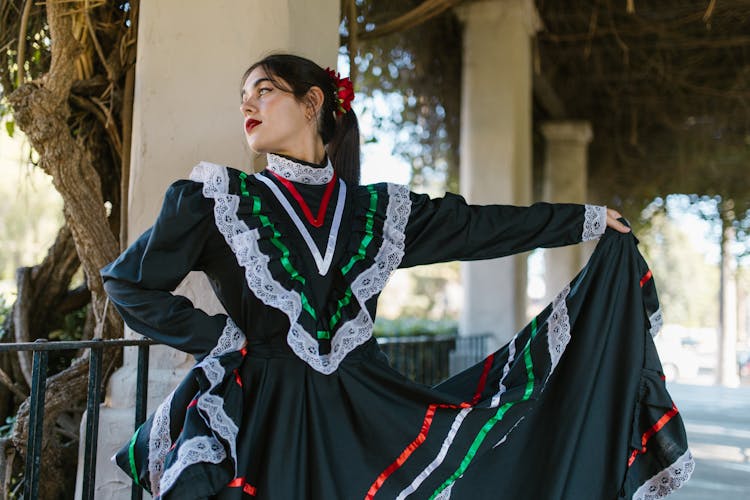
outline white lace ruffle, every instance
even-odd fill
[[[163,470],[164,461],[172,445],[170,431],[170,414],[171,404],[174,394],[174,389],[158,407],[155,412],[149,436],[148,466],[149,470],[149,481],[152,489],[152,493],[156,498],[160,493],[160,486]]]
[[[658,308],[654,313],[649,316],[650,328],[650,332],[652,336],[656,336],[661,330],[663,325],[663,317],[661,308]]]
[[[675,462],[668,467],[652,477],[639,487],[632,497],[633,500],[653,500],[662,498],[672,493],[688,481],[695,467],[695,462],[689,449],[684,454],[679,457]]]
[[[375,262],[352,282],[351,289],[363,310],[366,310],[365,302],[373,296],[381,292],[390,276],[400,264],[404,256],[405,244],[405,229],[411,210],[411,203],[408,186],[388,183],[388,190],[389,199],[386,211],[386,218],[383,229],[383,242],[375,257]]]
[[[236,450],[236,440],[238,432],[238,428],[234,421],[227,415],[224,409],[224,400],[219,396],[210,393],[221,381],[224,377],[225,371],[223,367],[217,358],[206,358],[199,365],[203,371],[208,380],[210,385],[209,389],[198,397],[197,408],[206,414],[208,418],[207,426],[229,443],[231,455],[236,468],[237,461]]]
[[[207,416],[206,424],[214,432],[228,442],[234,466],[237,467],[236,444],[238,428],[232,419],[224,412],[224,399],[211,393],[222,381],[226,371],[217,358],[226,353],[240,350],[245,342],[245,336],[231,318],[227,317],[226,324],[216,345],[212,350],[195,368],[203,371],[209,383],[209,388],[198,397],[197,408]],[[216,438],[203,436],[190,439],[181,444],[178,453],[178,458],[163,475],[159,482],[151,482],[155,495],[163,494],[168,491],[185,468],[198,462],[220,463],[226,456],[226,452],[222,448],[220,453],[215,450],[215,445],[222,446]],[[167,419],[166,431],[167,439],[169,439],[169,423]],[[171,396],[167,403],[171,404]],[[156,426],[156,417],[153,425]],[[163,465],[164,456],[160,465]]]
[[[368,340],[372,335],[373,322],[365,306],[367,300],[381,291],[390,276],[400,263],[404,253],[405,228],[411,209],[408,186],[388,184],[389,198],[383,232],[384,239],[373,264],[354,280],[351,287],[360,307],[359,313],[352,319],[344,323],[331,337],[331,353],[320,355],[317,338],[299,324],[299,317],[302,311],[302,302],[299,293],[293,290],[287,290],[271,275],[268,265],[270,258],[261,252],[258,245],[259,235],[257,229],[250,230],[236,215],[240,197],[228,193],[228,175],[226,167],[201,161],[189,176],[191,180],[204,183],[203,195],[215,199],[214,212],[216,225],[245,271],[246,280],[249,288],[260,301],[285,313],[291,322],[286,341],[295,354],[318,372],[325,374],[333,373],[348,353]]]
[[[243,347],[246,337],[240,329],[228,315],[224,328],[220,337],[217,342],[216,346],[209,352],[209,357],[217,357],[228,352],[238,351]]]
[[[551,362],[550,375],[551,375],[559,361],[567,345],[571,338],[571,330],[566,301],[567,297],[570,292],[570,287],[568,284],[557,296],[553,301],[552,306],[552,310],[547,320],[547,332],[548,346]]]
[[[295,182],[307,184],[318,185],[327,184],[333,178],[334,170],[329,158],[326,167],[314,167],[307,165],[298,163],[290,159],[280,156],[272,154],[267,154],[267,168],[285,179]]]
[[[582,241],[588,241],[599,238],[605,232],[606,228],[607,217],[606,206],[600,206],[585,204],[585,210],[582,237]]]
[[[207,462],[216,464],[222,462],[226,457],[226,453],[220,442],[214,436],[196,436],[185,441],[179,446],[177,458],[175,461],[164,473],[161,480],[161,491],[166,492],[172,487],[177,479],[184,469],[191,465],[202,462]],[[155,493],[154,498],[159,495]]]

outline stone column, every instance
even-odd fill
[[[721,244],[723,246],[720,265],[720,319],[718,343],[717,383],[726,387],[737,387],[740,383],[737,361],[738,308],[737,303],[737,260],[732,253],[732,248],[736,240],[736,229],[723,220],[722,227],[724,234]]]
[[[589,122],[581,121],[553,121],[542,124],[541,131],[546,141],[545,154],[543,196],[543,201],[558,203],[587,203],[587,148],[592,138],[592,131]],[[584,264],[596,242],[589,244],[575,245],[544,250],[545,260],[545,272],[546,297],[550,302],[568,282],[574,277]]]
[[[481,204],[496,203],[526,205],[531,202],[532,108],[532,61],[531,40],[541,24],[532,0],[494,0],[470,3],[457,11],[464,24],[464,52],[462,93],[460,186],[462,193],[470,203]],[[489,347],[493,350],[510,339],[516,330],[526,322],[526,254],[491,261],[464,263],[461,268],[464,290],[464,307],[460,328],[462,335],[491,333],[495,339]]]
[[[241,115],[239,111],[241,77],[246,68],[256,60],[273,51],[288,51],[311,58],[323,66],[336,66],[338,46],[339,0],[296,2],[239,1],[186,2],[179,0],[161,0],[141,3],[140,10],[130,181],[128,240],[132,242],[155,221],[167,186],[176,179],[187,178],[193,166],[203,159],[249,171],[253,170],[253,159],[244,141]],[[129,439],[133,431],[136,366],[136,349],[127,348],[123,367],[112,376],[100,417],[95,498],[130,499],[130,480],[109,460],[114,452]],[[151,350],[149,385],[149,413],[182,378],[194,361],[193,357],[163,346]],[[185,294],[211,314],[221,310],[203,275],[192,273],[175,293]],[[76,498],[81,495],[82,454],[80,453]],[[141,337],[127,330],[126,337]]]

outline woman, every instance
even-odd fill
[[[241,108],[246,139],[252,151],[268,155],[268,169],[255,175],[202,161],[188,179],[171,184],[156,223],[101,272],[107,293],[131,329],[194,355],[200,361],[116,456],[117,463],[140,484],[162,498],[278,499],[435,498],[591,498],[632,497],[639,488],[666,494],[692,470],[679,416],[671,415],[653,439],[631,446],[672,403],[658,375],[659,365],[647,330],[655,324],[657,305],[653,280],[642,280],[645,266],[617,212],[587,205],[538,203],[530,207],[468,205],[456,194],[434,200],[394,184],[359,185],[359,137],[350,82],[308,60],[290,55],[272,55],[251,66],[242,78]],[[477,365],[432,388],[411,382],[390,368],[372,333],[377,297],[394,269],[445,261],[495,258],[536,248],[571,244],[601,236],[607,225],[614,230],[602,241],[587,267],[556,300],[505,346]],[[191,269],[204,271],[228,314],[207,315],[185,298],[170,293]]]

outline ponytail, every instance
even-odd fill
[[[328,155],[338,176],[350,185],[358,185],[360,182],[360,139],[357,116],[353,110],[349,110],[337,119],[333,136],[326,146]]]

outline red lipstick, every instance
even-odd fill
[[[255,119],[249,118],[248,117],[245,121],[245,129],[247,133],[251,132],[253,128],[262,123],[261,121]]]

